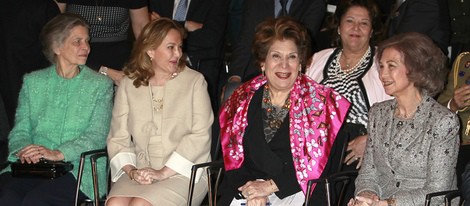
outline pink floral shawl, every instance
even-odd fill
[[[291,106],[289,111],[290,123],[289,121],[291,149],[294,165],[298,182],[305,194],[306,192],[307,183],[309,179],[315,179],[320,177],[327,162],[330,151],[334,141],[349,108],[350,103],[344,98],[333,90],[317,83],[305,75],[300,75],[296,80],[290,95]],[[248,123],[247,120],[247,113],[251,99],[256,91],[267,82],[266,78],[261,75],[238,87],[223,106],[219,115],[221,128],[221,142],[225,167],[226,171],[240,168],[244,159],[243,136]]]

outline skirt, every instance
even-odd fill
[[[112,185],[111,190],[108,196],[108,199],[112,197],[138,197],[146,200],[155,206],[160,205],[164,206],[169,205],[179,205],[183,206],[187,204],[189,185],[189,178],[182,175],[176,175],[162,181],[159,181],[149,185],[142,185],[132,180],[125,174],[119,178],[117,182]],[[195,184],[195,188],[193,196],[193,205],[200,205],[207,193],[207,176],[203,175],[199,181]]]

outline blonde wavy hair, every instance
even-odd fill
[[[130,58],[123,70],[126,76],[133,80],[133,85],[137,88],[141,86],[149,86],[149,79],[155,75],[150,57],[147,55],[147,51],[155,49],[159,47],[170,30],[174,29],[180,33],[182,38],[184,38],[185,32],[184,28],[180,26],[177,22],[167,18],[160,18],[160,19],[149,22],[143,29],[140,35],[136,40],[133,47]],[[180,58],[178,65],[178,72],[182,71],[186,64],[184,56]]]

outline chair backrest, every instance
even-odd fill
[[[305,206],[313,205],[309,202],[311,201],[311,197],[313,190],[313,186],[315,183],[317,187],[325,185],[327,206],[340,205],[344,205],[344,197],[348,184],[355,184],[351,180],[358,175],[358,172],[354,170],[355,171],[344,171],[335,173],[325,178],[314,179],[308,180],[305,204]],[[338,183],[340,184],[340,189],[339,191],[333,188],[332,187]]]
[[[195,180],[197,171],[200,169],[206,169],[207,175],[208,194],[208,198],[209,206],[215,206],[217,201],[218,187],[221,181],[224,169],[223,160],[218,161],[210,162],[193,165],[191,172],[187,206],[192,206],[192,198],[194,191]]]
[[[192,206],[192,198],[194,193],[195,181],[196,174],[199,169],[205,169],[207,173],[208,197],[209,206],[215,206],[217,201],[218,187],[223,175],[224,169],[223,161],[219,159],[219,154],[221,154],[220,138],[218,138],[213,142],[212,162],[203,163],[194,165],[191,170],[191,174],[189,186],[187,206]],[[223,104],[234,91],[238,87],[243,83],[227,83],[221,93],[220,106],[224,105]],[[228,62],[223,61],[223,65],[227,71],[224,72],[228,73]],[[196,68],[199,68],[201,62],[197,62]],[[210,60],[222,60],[220,59],[207,59]],[[218,126],[220,124],[214,124]]]
[[[81,153],[80,159],[77,178],[77,185],[75,199],[75,206],[83,205],[92,205],[96,206],[103,205],[107,196],[108,192],[110,188],[109,165],[108,157],[106,149],[101,149],[97,150],[93,150]],[[87,199],[82,202],[78,199],[81,183],[83,176],[83,172],[85,165],[86,160],[87,156],[89,158],[91,165],[93,185],[94,198],[90,199]],[[102,159],[100,158],[105,158],[106,165],[107,185],[106,192],[104,197],[100,197],[99,187],[99,183],[98,164],[98,159]]]
[[[452,204],[452,202],[455,198],[460,197],[459,200],[458,206],[464,205],[463,204],[463,200],[461,192],[458,190],[445,190],[447,191],[443,191],[426,194],[425,201],[425,206],[430,206],[431,204],[432,199],[436,197],[444,196],[444,205],[447,206],[451,206]]]

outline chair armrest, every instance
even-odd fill
[[[446,204],[450,205],[452,200],[456,198],[456,197],[460,197],[460,200],[459,205],[462,205],[463,201],[462,195],[461,191],[457,190],[453,190],[451,191],[445,195],[444,199],[445,199]]]
[[[310,197],[313,190],[312,191],[313,184],[320,183],[325,183],[328,205],[332,204],[331,203],[330,187],[330,183],[338,182],[342,182],[345,184],[349,183],[350,179],[358,175],[358,171],[352,170],[350,171],[345,171],[334,173],[325,178],[314,179],[310,179],[307,184],[307,188],[305,206],[309,206]],[[342,193],[339,198],[339,202],[340,202],[342,197],[343,191],[340,192]],[[343,188],[344,190],[344,185]]]
[[[107,154],[107,151],[105,147],[104,149],[102,149],[92,150],[81,153],[79,163],[77,178],[77,185],[75,197],[75,206],[77,206],[81,203],[78,202],[78,198],[82,179],[84,166],[86,157],[90,156],[90,158],[95,155],[102,156],[103,154]]]
[[[442,191],[431,193],[426,194],[425,201],[425,206],[429,206],[433,197],[444,196],[444,198],[447,206],[449,204],[451,200],[457,197],[461,196],[461,194],[459,190],[445,190],[447,191]]]
[[[223,168],[224,165],[222,160],[218,160],[220,161],[216,161],[203,163],[193,165],[191,171],[191,175],[189,185],[188,198],[187,202],[187,206],[192,206],[192,197],[193,197],[195,181],[197,170],[203,168],[209,168],[207,169],[216,168]],[[210,180],[208,180],[208,187],[210,187]]]

